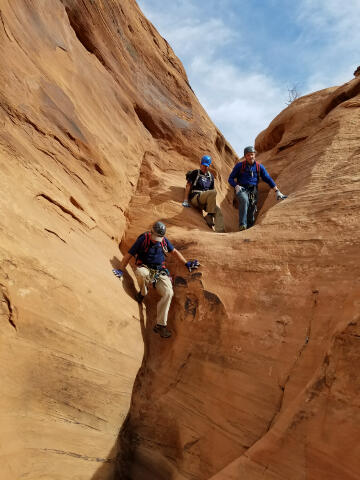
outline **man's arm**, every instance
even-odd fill
[[[119,269],[123,271],[125,270],[132,256],[130,253],[126,253],[123,258],[120,265]]]
[[[260,165],[260,174],[262,179],[273,189],[276,194],[277,201],[278,200],[282,200],[287,198],[287,196],[282,194],[276,185],[274,181],[268,173],[263,165]]]
[[[186,185],[185,189],[184,202],[188,202],[189,198],[190,191],[191,189],[192,183],[188,182]]]
[[[235,188],[237,184],[236,180],[235,182],[235,177],[237,180],[238,174],[238,165],[240,164],[236,164],[231,173],[228,179],[228,182],[231,186]]]
[[[183,255],[182,255],[180,251],[179,251],[175,248],[169,253],[174,253],[178,260],[184,264],[186,264],[187,261],[186,260]]]
[[[200,265],[200,264],[197,260],[193,260],[187,261],[186,260],[182,254],[175,248],[169,253],[174,253],[178,260],[183,263],[186,268],[191,272],[193,269],[197,269]]]
[[[139,248],[142,243],[144,238],[144,234],[140,235],[131,247],[128,252],[124,255],[122,260],[118,269],[113,269],[113,273],[120,279],[123,275],[125,270],[132,256],[136,256],[139,250]]]
[[[263,180],[264,181],[273,189],[276,191],[278,190],[274,181],[268,173],[264,166],[261,163],[260,166],[260,175]]]

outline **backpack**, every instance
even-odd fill
[[[257,176],[257,183],[259,183],[260,179],[260,164],[257,162],[255,162],[256,166]],[[242,162],[241,163],[240,173],[244,173],[246,168],[246,164],[247,164],[246,160]]]
[[[151,241],[151,232],[149,231],[144,233],[145,237],[142,243],[140,248],[141,252],[146,253],[147,253],[150,247]],[[166,245],[165,237],[163,237],[161,241],[161,246],[165,256],[167,256],[168,252],[167,243]],[[136,264],[138,265],[142,264],[142,261],[138,258],[138,254],[136,257]],[[164,260],[162,267],[164,267],[165,266],[165,262]]]
[[[199,179],[200,175],[207,175],[209,176],[211,180],[213,180],[213,176],[209,170],[206,174],[203,174],[200,169],[198,169],[196,178],[191,187],[191,189],[194,189]],[[187,182],[191,181],[190,180],[191,175],[193,171],[193,170],[189,171],[188,171],[185,176]]]

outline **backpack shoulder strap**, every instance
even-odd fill
[[[163,250],[165,256],[167,256],[168,252],[168,249],[167,244],[164,236],[161,241],[161,246]]]
[[[246,166],[246,161],[242,161],[244,162],[241,162],[240,171],[242,174],[245,170]]]
[[[151,237],[151,232],[147,231],[149,232],[145,232],[144,235],[145,236],[143,242],[141,246],[141,250],[146,253],[149,250]]]
[[[256,163],[257,178],[257,182],[258,184],[261,178],[260,175],[260,163],[256,162],[254,163]]]
[[[197,175],[195,180],[192,186],[194,188],[196,185],[198,181],[199,177],[201,173],[201,172],[198,168],[197,173]]]
[[[148,251],[150,246],[151,232],[148,231],[143,234],[144,236],[144,238],[140,246],[140,248],[138,252],[135,257],[135,261],[136,265],[140,265],[143,263],[142,262],[139,257],[139,253],[145,253]]]

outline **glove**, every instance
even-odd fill
[[[118,269],[114,269],[112,270],[114,274],[116,277],[121,278],[123,276],[124,272],[122,270]]]
[[[281,200],[286,199],[287,197],[287,196],[283,194],[278,190],[276,192],[276,197],[278,201]]]
[[[235,188],[235,192],[236,194],[240,192],[241,190],[242,192],[242,187],[238,185],[236,185]]]
[[[190,205],[188,201],[186,200],[184,200],[182,204],[183,207],[190,207]]]
[[[198,260],[191,260],[187,262],[186,261],[185,265],[188,269],[190,273],[193,269],[197,269],[200,265],[200,262],[199,264]]]

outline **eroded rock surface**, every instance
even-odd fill
[[[354,80],[341,87],[328,89],[299,99],[281,113],[257,139],[258,158],[266,164],[282,190],[290,197],[278,205],[266,186],[261,186],[263,206],[256,226],[249,231],[215,236],[210,233],[185,232],[178,226],[171,229],[187,256],[192,255],[203,263],[201,287],[195,282],[176,286],[176,300],[170,315],[170,324],[175,331],[175,338],[166,345],[147,335],[148,349],[135,386],[130,416],[122,432],[123,445],[128,446],[125,457],[119,456],[119,477],[158,479],[282,479],[357,478],[360,465],[356,439],[360,433],[357,393],[360,385],[355,372],[359,365],[357,346],[360,315],[359,254],[359,163],[360,81]],[[206,290],[217,299],[216,306],[205,297]],[[135,219],[135,212],[130,208],[129,217]]]
[[[132,386],[143,357],[143,339],[141,333],[141,314],[133,297],[135,290],[133,278],[128,275],[123,285],[110,272],[122,257],[117,246],[130,222],[129,205],[140,205],[134,227],[137,234],[159,216],[179,216],[178,223],[184,227],[185,216],[178,200],[184,184],[185,172],[196,165],[200,156],[210,151],[216,158],[216,174],[224,180],[235,159],[231,148],[210,121],[193,94],[182,66],[167,43],[144,17],[133,1],[114,1],[4,0],[0,7],[0,161],[1,165],[0,252],[0,293],[2,394],[1,399],[2,426],[1,459],[3,479],[25,478],[74,479],[104,478],[113,468],[115,453],[112,449],[129,408]],[[191,229],[191,222],[202,230],[207,226],[191,211],[186,227]],[[223,181],[220,188],[220,201],[228,194]],[[228,223],[233,222],[228,198]],[[163,180],[165,170],[170,175]]]
[[[105,479],[137,480],[324,479],[355,479],[359,477],[359,362],[360,282],[359,233],[360,79],[300,98],[281,113],[255,141],[259,155],[288,199],[278,205],[266,186],[261,186],[261,209],[257,225],[249,231],[235,232],[236,214],[226,180],[237,156],[197,102],[182,66],[167,43],[145,19],[133,1],[8,0],[1,3],[0,16],[0,124],[1,199],[0,294],[2,393],[2,479]],[[168,322],[174,336],[167,341],[152,333],[156,300],[153,290],[142,308],[132,299],[136,288],[130,267],[122,284],[110,271],[122,258],[116,244],[122,239],[121,252],[157,218],[167,222],[169,237],[187,258],[199,258],[202,272],[190,274],[170,259],[169,265],[175,279],[175,295]],[[181,208],[185,175],[205,152],[213,156],[217,186],[228,234],[211,233],[197,211]]]

